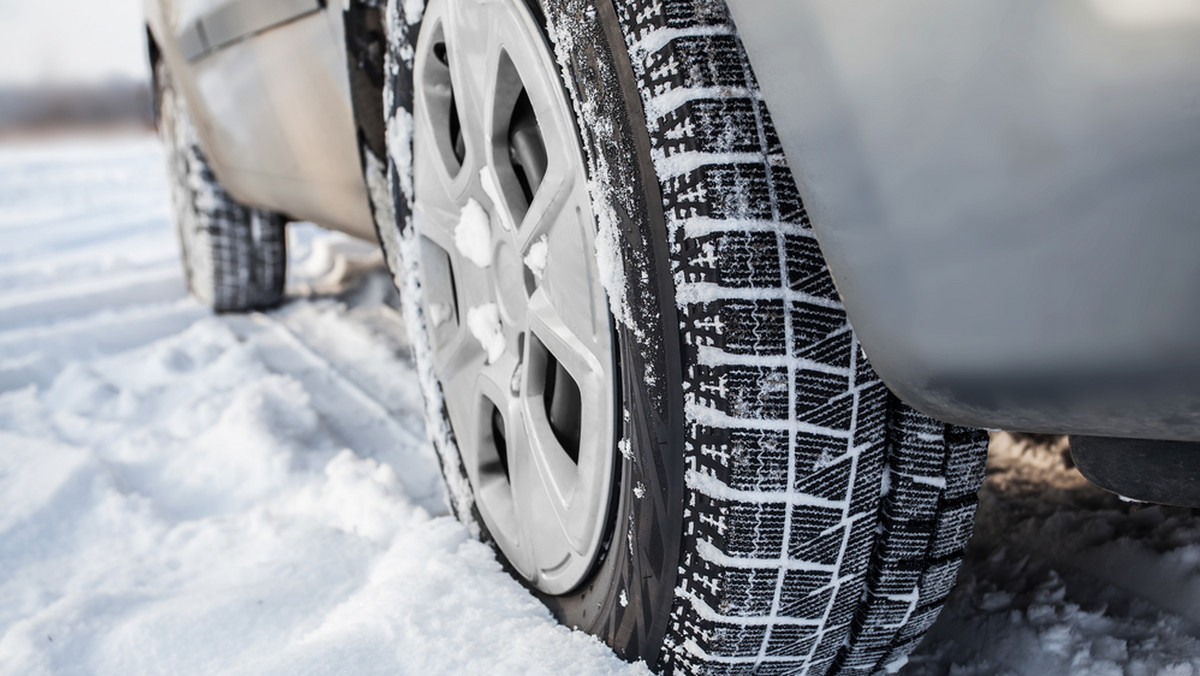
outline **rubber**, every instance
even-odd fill
[[[616,235],[622,283],[608,288],[620,341],[624,419],[612,541],[592,580],[568,596],[540,597],[562,621],[600,636],[625,658],[646,660],[663,673],[867,673],[899,665],[932,623],[953,584],[970,531],[986,454],[987,435],[937,422],[903,405],[878,381],[850,328],[745,55],[723,3],[715,0],[605,1],[545,0],[540,7],[578,117],[600,232]],[[406,254],[412,186],[400,133],[411,97],[410,53],[419,23],[394,0],[389,5],[387,206],[372,192],[386,256],[403,294],[419,367],[422,362],[423,321],[414,260]],[[470,501],[435,384],[426,383],[427,413],[459,517],[471,523]]]
[[[206,158],[183,97],[176,90],[165,62],[159,59],[154,68],[158,128],[166,153],[174,220],[179,240],[188,288],[192,295],[218,312],[238,312],[271,307],[282,301],[286,277],[286,219],[275,212],[244,206],[232,198],[220,184]]]
[[[1069,439],[1069,456],[1082,475],[1095,484],[1126,499],[1150,503],[1200,509],[1200,443],[1071,435]]]

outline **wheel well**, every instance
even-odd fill
[[[145,26],[146,34],[147,54],[150,68],[151,82],[151,87],[152,115],[154,123],[157,129],[159,123],[159,93],[160,91],[158,79],[157,67],[161,58],[161,51],[150,27]]]
[[[387,46],[384,9],[364,2],[352,2],[344,12],[343,16],[348,73],[354,120],[362,151],[369,151],[380,159],[386,158],[386,136],[383,95],[385,78],[384,63]]]

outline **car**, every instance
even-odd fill
[[[191,294],[220,313],[268,308],[283,300],[287,222],[308,221],[379,243],[400,296],[425,400],[425,417],[456,514],[494,547],[503,565],[563,622],[664,673],[850,674],[897,670],[931,626],[953,585],[972,526],[991,428],[1072,435],[1074,460],[1088,478],[1130,499],[1200,506],[1200,235],[1195,194],[1200,182],[1200,23],[1185,3],[877,3],[801,0],[145,0],[158,129],[164,141],[184,267]]]

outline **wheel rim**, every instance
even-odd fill
[[[427,7],[417,48],[414,84],[414,223],[420,238],[420,270],[427,327],[446,407],[475,496],[478,512],[502,552],[520,574],[544,592],[562,595],[585,580],[603,546],[614,476],[614,341],[611,320],[596,261],[594,216],[588,199],[585,167],[568,102],[550,52],[528,8],[519,0],[435,0]]]

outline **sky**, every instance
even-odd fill
[[[28,86],[42,84],[90,84],[112,79],[148,79],[144,33],[140,0],[0,0],[0,86]]]

